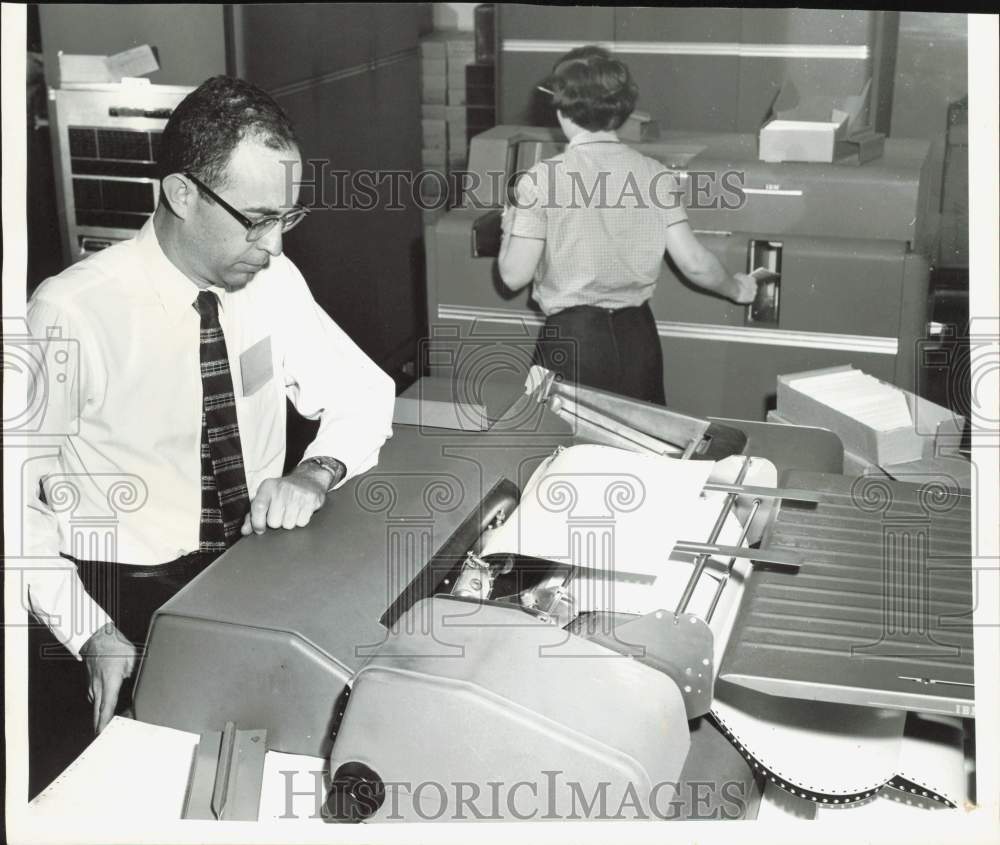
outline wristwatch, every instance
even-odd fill
[[[328,494],[343,479],[346,474],[346,468],[344,464],[336,459],[324,456],[313,456],[302,461],[299,465],[316,465],[330,472],[331,476],[331,480],[326,491]]]

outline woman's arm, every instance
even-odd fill
[[[757,283],[753,277],[743,273],[730,275],[715,256],[699,242],[687,221],[682,221],[670,226],[667,231],[667,250],[687,279],[702,288],[716,292],[737,303],[744,304],[752,302],[756,294]]]
[[[526,286],[533,280],[536,268],[544,250],[545,240],[512,235],[509,228],[505,228],[498,260],[498,268],[505,285],[514,292]]]

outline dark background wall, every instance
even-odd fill
[[[892,132],[899,136],[924,138],[931,141],[932,170],[937,177],[932,184],[932,206],[940,212],[940,245],[937,262],[944,267],[968,266],[968,169],[967,114],[968,70],[967,18],[965,14],[914,12],[903,12],[900,16],[899,34],[892,114]]]
[[[765,9],[593,7],[587,8],[556,7],[542,8],[520,4],[500,4],[498,22],[501,45],[500,122],[534,122],[538,117],[538,97],[533,93],[534,85],[547,75],[561,50],[546,49],[543,42],[638,42],[652,52],[621,50],[640,89],[639,108],[649,112],[665,129],[678,130],[753,132],[761,125],[783,81],[790,80],[803,95],[818,93],[848,95],[857,93],[874,70],[872,58],[837,58],[736,55],[732,46],[776,45],[780,48],[798,44],[817,48],[817,53],[829,48],[862,48],[875,42],[876,13],[865,11]],[[503,47],[521,41],[520,49],[515,53]],[[534,50],[523,42],[542,42]]]

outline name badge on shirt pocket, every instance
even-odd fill
[[[239,355],[244,398],[251,396],[267,383],[273,376],[273,368],[271,350],[271,340],[269,336],[261,340]]]

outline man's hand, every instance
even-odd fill
[[[729,294],[729,298],[738,304],[749,304],[753,302],[756,296],[758,283],[756,278],[751,275],[743,273],[737,273],[732,277],[731,290]]]
[[[103,730],[114,715],[122,682],[134,672],[137,651],[110,621],[91,636],[80,651],[88,672],[89,680],[88,698],[93,704],[93,721],[95,736]]]
[[[327,470],[314,464],[301,464],[289,474],[280,478],[264,480],[259,487],[241,529],[242,536],[246,536],[252,533],[261,534],[268,528],[281,528],[290,529],[307,525],[313,513],[324,504],[328,487],[331,482],[331,473]]]

